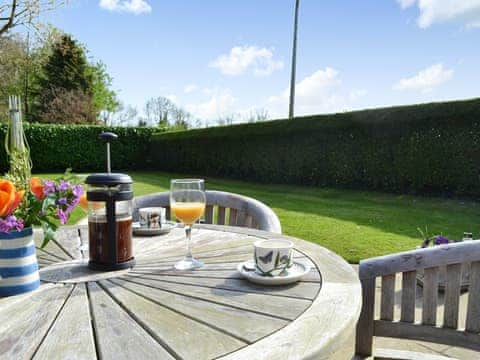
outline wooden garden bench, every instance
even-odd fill
[[[281,234],[281,225],[277,216],[272,209],[263,203],[255,199],[237,194],[225,192],[206,190],[206,198],[205,223],[210,224],[237,226],[248,227],[271,232]],[[167,219],[171,219],[169,201],[169,192],[162,192],[136,197],[133,199],[133,215],[134,221],[138,221],[138,208],[161,206],[167,209]]]
[[[357,356],[367,357],[372,355],[373,336],[418,340],[466,348],[480,352],[480,240],[438,246],[369,259],[360,262],[359,275],[362,286],[363,305],[357,327],[355,352]],[[459,301],[462,276],[462,264],[472,262],[469,275],[468,296],[465,324],[459,324]],[[429,359],[428,355],[406,351],[376,349],[376,358],[387,359]],[[443,323],[437,319],[439,271],[446,266]],[[415,320],[417,273],[419,269],[424,269],[423,285],[422,314],[421,319]],[[395,278],[397,273],[401,273],[401,299],[400,320],[394,319]],[[374,318],[376,277],[381,277],[381,299],[379,320]],[[438,355],[430,358],[439,359]]]

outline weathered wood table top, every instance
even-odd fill
[[[241,278],[236,269],[237,264],[252,257],[254,240],[268,238],[287,238],[281,235],[243,228],[203,225],[193,231],[193,254],[206,263],[204,267],[194,271],[179,271],[172,268],[173,264],[183,257],[185,245],[183,229],[177,228],[165,236],[135,238],[136,268],[103,274],[86,269],[86,254],[79,249],[80,239],[77,228],[64,228],[58,236],[59,241],[52,242],[43,250],[37,249],[42,284],[39,290],[25,295],[0,299],[0,359],[211,359],[294,359],[303,358],[326,359],[353,335],[361,304],[361,291],[357,275],[345,261],[335,254],[317,245],[297,239],[290,238],[295,244],[296,257],[311,263],[312,269],[304,279],[296,284],[272,287],[255,285]],[[81,234],[87,234],[86,228],[81,228]]]

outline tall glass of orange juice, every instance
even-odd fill
[[[204,187],[204,180],[200,179],[176,179],[171,180],[170,203],[171,210],[178,220],[184,223],[186,235],[186,254],[184,259],[175,264],[175,268],[181,270],[195,269],[203,266],[203,263],[193,258],[191,250],[191,231],[193,224],[204,214],[206,203],[206,199]]]

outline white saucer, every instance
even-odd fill
[[[135,235],[146,236],[162,235],[167,234],[174,228],[175,228],[177,224],[176,223],[171,221],[167,221],[166,223],[163,223],[161,228],[148,228],[140,227],[140,223],[136,222],[132,224],[133,232]]]
[[[254,283],[265,285],[283,285],[292,283],[301,280],[303,276],[307,274],[310,270],[310,266],[307,265],[301,262],[294,261],[292,267],[285,272],[278,276],[266,276],[258,274],[254,269],[255,265],[253,260],[249,260],[239,264],[237,267],[238,272],[245,278],[250,281]]]

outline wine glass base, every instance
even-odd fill
[[[201,267],[205,264],[203,262],[195,260],[194,258],[189,258],[191,259],[184,259],[178,262],[174,265],[174,268],[178,270],[185,270],[196,269]]]

